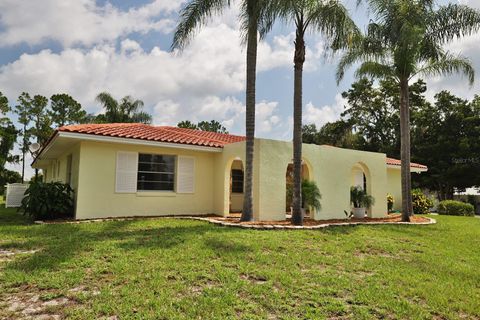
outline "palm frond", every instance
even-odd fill
[[[416,71],[414,75],[429,76],[441,76],[449,74],[458,73],[465,75],[468,79],[471,86],[474,82],[475,76],[475,71],[469,59],[459,55],[453,55],[449,53],[445,53],[442,58],[437,61],[430,63]]]
[[[365,77],[382,78],[395,77],[395,71],[392,66],[372,61],[364,61],[360,66],[355,72],[355,76],[358,78]]]
[[[100,92],[96,97],[96,101],[102,104],[104,109],[108,112],[115,113],[118,111],[118,103],[109,92]]]
[[[442,6],[436,11],[428,17],[427,24],[427,35],[432,38],[437,42],[446,43],[457,38],[473,34],[480,30],[480,11],[469,7],[465,5],[453,4],[449,4],[445,6]]]
[[[352,46],[355,38],[359,37],[360,31],[353,20],[351,18],[348,11],[339,1],[332,0],[325,3],[323,2],[313,1],[312,5],[306,13],[307,21],[306,19],[305,28],[310,27],[323,34],[332,49],[337,50]]]
[[[180,12],[179,23],[175,31],[171,48],[172,50],[177,49],[182,50],[191,40],[198,28],[205,23],[215,14],[222,12],[225,8],[230,6],[231,0],[191,0]]]

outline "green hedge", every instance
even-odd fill
[[[438,213],[444,215],[467,216],[474,216],[475,214],[474,207],[472,204],[466,203],[460,201],[448,200],[444,200],[439,203],[438,209]]]

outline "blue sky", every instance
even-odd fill
[[[238,11],[235,6],[205,26],[183,53],[172,54],[169,50],[178,12],[184,0],[112,0],[108,1],[82,0],[43,0],[31,1],[1,0],[0,6],[0,89],[14,104],[21,91],[48,96],[57,93],[68,92],[90,112],[99,113],[100,107],[94,100],[99,91],[107,91],[120,98],[128,94],[144,101],[147,111],[153,114],[155,125],[173,125],[182,120],[194,121],[215,119],[220,121],[233,133],[244,134],[244,105],[245,53],[239,42],[237,18]],[[293,85],[293,27],[278,24],[259,48],[257,91],[257,137],[291,140],[291,124]],[[345,104],[339,95],[353,83],[352,71],[348,73],[344,81],[337,87],[334,77],[336,64],[335,57],[325,61],[321,36],[313,34],[308,37],[308,48],[304,79],[304,122],[320,125],[338,118]],[[478,84],[471,88],[457,77],[428,79],[430,98],[439,90],[447,89],[462,97],[469,98],[480,92]],[[469,56],[480,71],[479,36],[477,35],[450,45],[449,49]],[[355,20],[362,28],[369,19],[365,7],[355,8],[356,0],[345,0]],[[480,8],[480,0],[464,0],[463,3]]]

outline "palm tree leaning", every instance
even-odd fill
[[[358,29],[349,16],[347,9],[338,0],[278,0],[274,7],[278,15],[285,20],[294,22],[296,29],[295,37],[294,70],[294,99],[293,152],[293,180],[292,223],[296,225],[303,225],[303,216],[301,212],[302,201],[301,197],[302,175],[302,113],[303,103],[302,99],[303,83],[303,69],[306,53],[305,35],[308,30],[319,32],[323,34],[328,43],[328,47],[336,50],[347,45],[349,39],[353,38],[353,34],[358,33]]]
[[[343,77],[346,68],[357,62],[361,63],[356,72],[357,77],[392,78],[396,80],[400,90],[401,171],[402,197],[402,221],[409,222],[413,213],[411,189],[410,158],[410,144],[409,81],[416,76],[439,76],[454,73],[462,73],[467,76],[470,84],[474,83],[474,70],[468,59],[460,55],[454,55],[441,47],[457,38],[475,33],[480,29],[480,12],[464,5],[451,4],[444,6],[436,6],[434,0],[367,0],[377,22],[371,22],[368,26],[366,34],[356,39],[355,44],[344,55],[338,65],[337,76],[338,83]]]
[[[273,23],[272,17],[269,13],[269,3],[272,1],[264,0],[242,0],[240,18],[243,38],[241,42],[246,43],[247,48],[246,53],[246,147],[245,170],[244,199],[241,221],[253,221],[253,164],[255,124],[256,84],[256,75],[258,32],[262,38],[270,30]],[[231,0],[192,0],[180,11],[180,20],[175,32],[172,47],[173,49],[183,50],[193,36],[198,27],[205,24],[210,17],[214,14],[219,14],[231,5]]]

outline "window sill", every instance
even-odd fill
[[[175,192],[171,191],[138,191],[136,194],[137,197],[176,197],[177,194]]]

